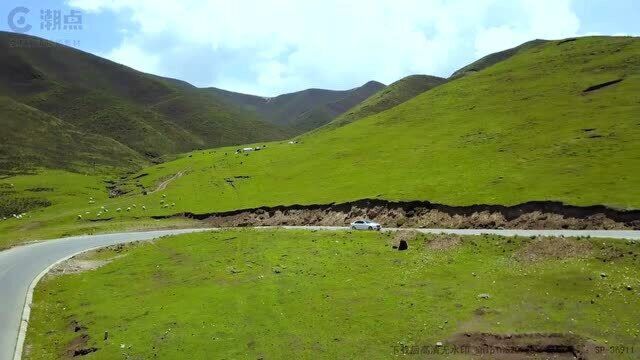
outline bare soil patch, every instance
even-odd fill
[[[405,245],[413,245],[417,238],[421,236],[421,234],[415,231],[409,230],[401,230],[403,231],[398,231],[394,233],[393,237],[391,239],[391,245],[394,249],[398,249],[403,241]]]
[[[68,260],[61,263],[52,269],[48,274],[52,276],[83,272],[97,269],[107,264],[114,259],[106,260],[81,260],[73,258]]]
[[[518,359],[600,359],[604,358],[596,356],[595,345],[576,336],[567,334],[553,333],[506,334],[506,335],[487,333],[462,333],[455,336],[446,343],[463,348],[476,358],[505,360]]]
[[[51,270],[48,275],[52,276],[84,272],[94,270],[106,265],[114,260],[125,256],[125,254],[121,254],[127,247],[135,245],[140,242],[135,242],[131,244],[119,244],[97,249],[91,252],[77,255],[59,264],[52,269]],[[105,251],[112,251],[120,255],[117,255],[107,259],[93,259],[91,255],[93,253],[101,253]]]
[[[570,238],[556,237],[542,237],[533,240],[515,252],[514,257],[522,261],[533,262],[548,259],[555,259],[557,260],[570,258],[583,257],[592,254],[592,244],[588,241]]]
[[[70,330],[79,334],[75,337],[66,345],[64,352],[64,358],[74,358],[84,356],[92,353],[98,351],[98,348],[92,346],[88,346],[89,341],[90,337],[86,332],[86,327],[82,326],[76,321],[72,320],[70,324]]]
[[[426,244],[426,248],[430,250],[445,250],[459,246],[463,241],[461,237],[457,235],[445,234],[440,234],[432,237],[428,240]]]

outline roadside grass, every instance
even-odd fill
[[[587,244],[580,252],[555,253],[533,260],[522,256],[522,251],[544,254],[546,249],[535,249],[536,239],[485,236],[459,238],[443,247],[427,245],[443,240],[443,236],[422,235],[410,240],[408,251],[392,250],[393,235],[380,233],[271,230],[227,230],[172,237],[84,255],[83,259],[116,257],[113,261],[94,271],[60,276],[46,276],[36,289],[26,345],[26,359],[57,359],[81,349],[98,349],[83,357],[90,359],[137,358],[160,358],[164,359],[255,358],[355,358],[382,359],[397,356],[398,346],[432,346],[461,332],[520,333],[572,333],[601,345],[639,346],[640,312],[638,243],[593,239],[563,240]],[[622,354],[614,358],[634,358],[635,354]],[[488,300],[477,297],[483,293],[490,294]]]

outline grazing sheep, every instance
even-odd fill
[[[101,214],[100,212],[96,214],[97,217],[101,217],[102,213]]]
[[[135,208],[137,207],[136,204],[133,204],[132,207]]]
[[[144,210],[146,210],[146,206],[143,205],[142,208]]]
[[[175,205],[175,203],[171,203],[171,207],[174,207]]]
[[[95,201],[93,200],[91,200],[87,203],[91,204],[95,204]]]
[[[80,215],[77,215],[78,220],[82,220],[83,216],[79,214]]]
[[[127,207],[126,211],[131,211],[131,207]]]
[[[165,198],[166,198],[166,194],[163,194],[162,197]]]
[[[85,214],[88,215],[91,213],[88,211],[86,211]]]
[[[116,210],[117,212],[121,212],[121,208],[117,208]]]

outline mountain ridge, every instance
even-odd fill
[[[366,99],[386,86],[378,81],[369,81],[361,86],[346,90],[332,90],[313,88],[279,95],[272,97],[263,97],[210,87],[205,89],[225,99],[231,103],[258,114],[262,119],[275,125],[293,128],[296,135],[311,130],[328,123],[338,116]]]

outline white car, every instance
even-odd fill
[[[381,230],[381,225],[372,221],[368,220],[356,220],[350,224],[352,230]]]

